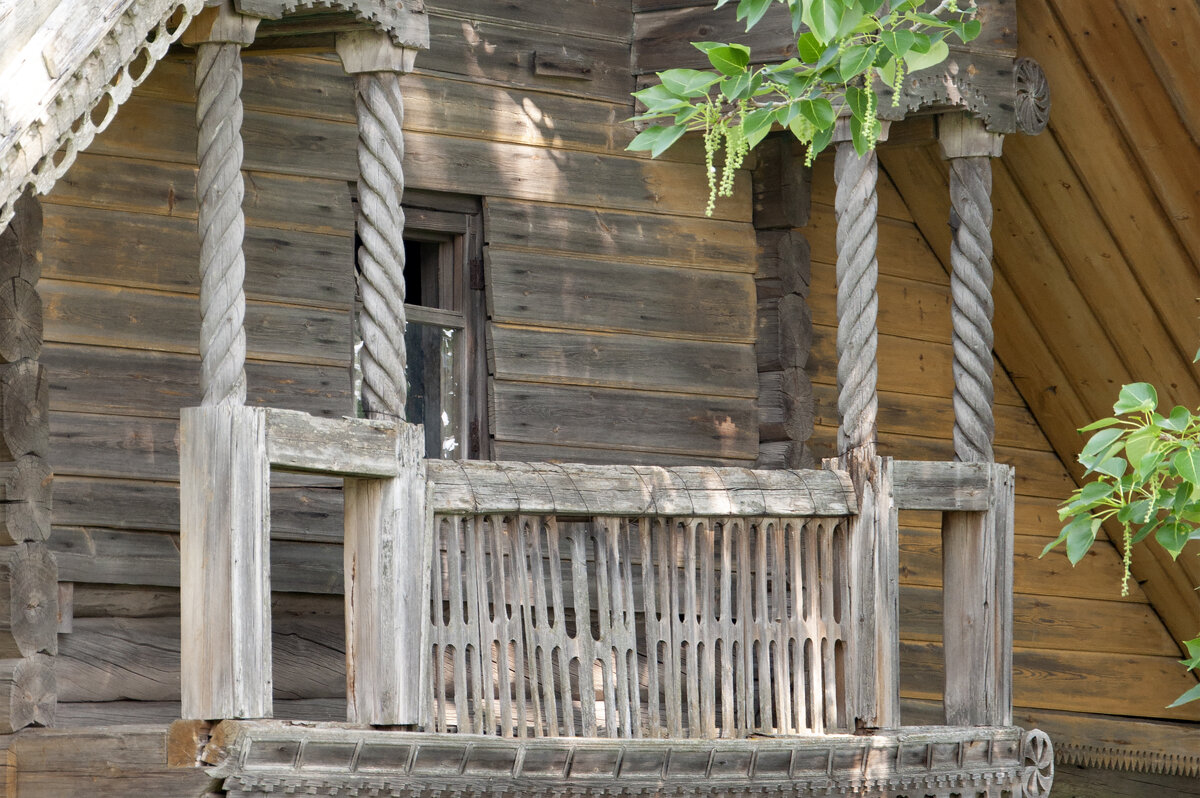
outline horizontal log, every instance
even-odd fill
[[[453,514],[506,513],[639,516],[649,515],[686,516],[775,516],[794,517],[848,515],[857,511],[854,491],[845,473],[830,471],[756,471],[732,468],[625,466],[466,461],[428,461],[428,477],[433,486],[433,506],[436,512]]]
[[[178,618],[107,619],[77,618],[74,633],[63,638],[56,664],[60,699],[70,702],[124,700],[177,701],[180,696],[180,627]],[[273,619],[272,642],[275,695],[281,698],[333,698],[345,696],[344,632],[341,619],[285,617]]]
[[[31,725],[52,726],[56,721],[56,677],[53,657],[39,654],[32,657],[0,660],[0,733],[10,733]]]
[[[494,440],[618,449],[751,460],[757,455],[757,419],[753,399],[742,397],[702,396],[651,391],[638,391],[493,380],[489,394],[490,427]]]
[[[656,390],[707,395],[754,397],[754,376],[750,345],[615,333],[599,333],[525,327],[494,323],[489,326],[488,353],[491,373],[500,379],[621,388],[635,390],[651,387]]]
[[[40,653],[55,654],[58,646],[58,574],[54,558],[45,544],[33,543],[0,547],[0,659],[31,657]]]
[[[724,466],[747,466],[747,460],[743,458],[691,455],[686,454],[618,449],[603,445],[590,446],[494,440],[492,444],[492,456],[498,460],[533,462],[650,465],[665,466],[688,465]]]
[[[0,464],[0,544],[7,544],[31,541],[45,541],[49,534],[52,510],[53,475],[46,459],[37,455],[28,454],[11,463]]]
[[[181,717],[181,705],[179,701],[104,701],[100,702],[62,702],[57,705],[56,721],[58,726],[66,729],[82,727],[123,726],[149,724],[167,725]],[[327,698],[323,699],[281,699],[273,701],[273,716],[278,719],[329,722],[344,722],[346,718],[346,702],[344,698]]]
[[[169,533],[80,527],[55,527],[48,544],[58,563],[59,578],[65,581],[128,586],[179,587],[180,561],[177,537]],[[343,547],[336,543],[309,543],[275,539],[271,543],[272,587],[275,591],[291,593],[338,594],[343,591]]]
[[[266,416],[267,456],[273,468],[346,476],[387,478],[396,476],[398,469],[396,453],[396,429],[393,424],[353,418],[323,419],[295,411],[269,409],[262,411]]]
[[[28,454],[43,456],[48,455],[49,428],[49,392],[47,376],[43,367],[35,360],[23,359],[16,362],[0,366],[0,460],[14,460]]]
[[[897,460],[894,464],[894,495],[897,508],[902,510],[983,511],[991,507],[995,499],[996,486],[1002,481],[996,470],[1009,468],[987,463],[934,462],[929,461]]]
[[[166,418],[177,422],[181,408],[200,404],[198,355],[71,345],[52,343],[45,348],[41,360],[49,376],[51,409]],[[248,404],[300,410],[317,415],[340,416],[352,411],[350,370],[347,365],[326,366],[297,363],[276,363],[250,360],[247,364]]]

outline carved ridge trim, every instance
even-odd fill
[[[112,27],[57,90],[53,100],[38,119],[15,133],[10,147],[0,155],[0,230],[7,226],[14,213],[14,204],[26,187],[32,187],[37,193],[46,194],[73,164],[78,153],[90,145],[96,135],[109,125],[134,88],[144,81],[203,5],[203,0],[144,0],[131,4],[114,22]],[[98,122],[91,117],[106,97],[110,102]],[[145,55],[145,65],[134,75],[130,67]]]
[[[1164,775],[1175,775],[1195,778],[1200,776],[1200,753],[1196,754],[1125,748],[1110,746],[1060,742],[1055,748],[1055,761],[1059,764]]]

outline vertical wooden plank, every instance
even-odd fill
[[[733,647],[737,637],[737,630],[733,620],[733,546],[732,542],[735,526],[729,519],[722,524],[720,554],[720,603],[719,630],[721,650],[717,663],[721,681],[721,731],[723,736],[732,736],[737,728],[735,706],[734,655]]]
[[[652,541],[666,533],[662,520],[648,517],[637,518],[637,524],[641,551],[643,590],[643,621],[645,632],[647,671],[647,714],[648,736],[662,736],[664,727],[664,721],[661,711],[663,686],[660,681],[664,665],[660,658],[660,645],[663,641],[662,628],[663,596],[660,579],[665,563],[657,558]]]
[[[578,690],[582,723],[581,736],[594,738],[598,733],[594,680],[595,644],[591,630],[591,607],[588,586],[587,552],[588,532],[579,524],[571,532],[571,565],[574,606],[576,621],[576,633],[574,639],[574,658],[578,671]]]
[[[771,519],[773,552],[771,582],[774,604],[772,643],[775,647],[773,654],[773,676],[775,688],[774,704],[776,708],[776,726],[780,734],[791,734],[798,730],[792,714],[791,677],[788,660],[789,644],[792,638],[792,614],[788,604],[788,593],[789,581],[787,547],[787,521],[781,518]]]
[[[423,427],[399,422],[397,432],[398,477],[386,480],[346,479],[344,489],[347,677],[348,721],[376,725],[399,725],[419,723],[423,651],[422,594],[432,556],[432,542],[427,539]]]
[[[1011,467],[995,466],[991,509],[983,512],[956,512],[944,514],[942,538],[943,568],[944,642],[946,685],[944,703],[948,725],[1004,725],[1011,723],[1012,597],[1012,520],[1013,492]]]
[[[562,725],[562,734],[567,737],[576,737],[574,705],[569,675],[571,647],[566,622],[564,591],[562,576],[564,562],[561,545],[561,534],[557,521],[554,517],[546,519],[552,594],[551,599],[555,622],[555,640],[551,652],[551,665],[553,669],[556,653],[558,669],[557,679],[558,689],[558,703],[561,709]]]
[[[616,686],[613,670],[612,623],[612,599],[610,545],[610,519],[597,517],[592,520],[587,537],[588,548],[593,557],[594,567],[592,578],[596,587],[596,628],[598,633],[594,637],[596,644],[593,650],[594,661],[590,664],[593,675],[596,667],[600,668],[601,691],[605,734],[614,739],[618,733]]]
[[[699,572],[699,637],[697,653],[699,669],[700,705],[700,725],[696,736],[717,737],[715,649],[720,636],[715,614],[713,577],[716,564],[714,550],[716,528],[724,522],[714,519],[704,524],[700,531],[700,541],[698,557]]]
[[[806,637],[802,653],[807,683],[805,692],[809,718],[808,727],[813,733],[823,733],[825,729],[821,707],[821,698],[824,688],[823,670],[820,664],[820,646],[823,635],[821,608],[822,587],[818,562],[820,520],[808,519],[804,525],[802,557],[806,584]]]
[[[877,714],[873,723],[879,728],[897,728],[900,724],[899,667],[899,536],[898,509],[894,499],[892,458],[877,458],[875,502],[876,548],[875,600],[874,619],[875,625]],[[854,596],[849,579],[843,579],[847,595],[843,607],[847,610],[853,606]],[[849,619],[843,616],[843,624]]]
[[[754,623],[752,608],[752,567],[750,526],[745,519],[734,519],[736,545],[737,601],[738,634],[736,641],[739,648],[734,664],[739,678],[736,685],[738,692],[736,706],[738,717],[737,735],[741,736],[752,730],[754,725],[755,691],[754,666],[752,635]]]
[[[545,552],[541,542],[546,530],[542,518],[536,516],[521,518],[521,527],[525,534],[529,553],[530,587],[532,594],[531,612],[527,612],[525,620],[529,646],[529,673],[534,683],[529,686],[533,703],[533,735],[537,737],[557,734],[556,720],[557,706],[551,662],[555,625],[562,622],[556,613],[553,624],[549,617],[547,606],[547,589],[545,575]]]
[[[265,412],[259,409],[225,405],[182,409],[180,455],[181,491],[181,647],[182,715],[188,719],[262,718],[271,716],[272,679],[270,638],[269,519],[269,464],[267,458]]]
[[[662,614],[661,640],[665,653],[662,672],[664,685],[666,725],[666,732],[668,737],[684,737],[684,730],[682,701],[685,682],[680,660],[680,645],[675,631],[677,614],[683,609],[678,576],[681,565],[679,558],[683,543],[682,530],[686,529],[687,519],[663,518],[661,534],[657,536],[658,550],[657,566],[659,574],[660,596],[663,600]]]
[[[769,629],[771,612],[768,593],[769,566],[768,559],[768,519],[746,519],[747,529],[755,529],[754,550],[755,611],[752,617],[752,637],[757,689],[757,722],[754,727],[759,730],[772,730],[776,727],[773,714],[771,682],[770,641]]]

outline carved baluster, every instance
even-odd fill
[[[1011,723],[1013,489],[1011,468],[995,466],[991,508],[985,512],[945,512],[943,528],[944,647],[946,662],[945,713],[951,725],[1007,725]],[[1002,136],[986,131],[982,122],[962,112],[939,117],[939,139],[944,157],[949,160],[952,239],[951,264],[954,394],[954,439],[956,460],[967,462],[992,462],[994,437],[992,327],[991,158],[1001,155]]]
[[[236,13],[230,3],[202,10],[183,36],[183,43],[197,47],[196,70],[198,145],[198,178],[201,290],[201,387],[204,405],[243,404],[247,393],[244,368],[246,348],[244,327],[245,303],[244,291],[245,261],[242,247],[244,232],[241,124],[243,116],[241,96],[242,78],[241,49],[252,42],[259,20]]]

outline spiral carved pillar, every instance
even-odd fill
[[[201,284],[201,388],[203,405],[244,404],[246,395],[245,361],[246,347],[244,326],[245,306],[244,290],[245,260],[242,248],[244,232],[241,124],[243,119],[241,49],[253,41],[258,20],[238,14],[228,3],[202,10],[184,35],[184,42],[197,48],[195,77],[197,94],[198,166],[197,186]]]
[[[955,418],[953,434],[956,460],[966,462],[993,462],[994,417],[993,412],[992,251],[991,158],[999,156],[1003,137],[985,130],[981,122],[960,114],[944,116],[939,123],[939,138],[944,156],[949,162],[952,240],[951,249],[951,277],[954,387],[953,402]]]
[[[404,186],[403,100],[398,77],[411,69],[416,50],[393,45],[384,34],[371,32],[344,35],[338,39],[338,52],[348,73],[354,74],[358,133],[358,231],[362,244],[359,251],[359,287],[364,307],[361,319],[363,388],[362,399],[369,418],[404,420],[407,395],[405,340],[404,228],[405,218],[401,203]]]
[[[835,196],[837,263],[836,267],[837,295],[838,408],[841,420],[837,445],[840,453],[866,445],[873,447],[877,428],[877,319],[878,313],[877,208],[878,161],[874,150],[860,157],[846,136],[836,144],[835,176],[836,188]]]
[[[424,488],[422,427],[403,422],[407,392],[404,338],[405,323],[403,176],[403,106],[399,77],[412,69],[417,49],[396,45],[386,35],[372,31],[339,35],[336,49],[347,72],[355,75],[358,125],[358,181],[359,287],[364,307],[360,325],[362,336],[363,403],[369,417],[397,422],[397,455],[401,475],[387,481],[346,479],[344,495],[346,517],[344,559],[346,579],[347,721],[377,725],[413,725],[420,719],[417,686],[421,669],[419,586],[412,578],[423,569],[404,566],[422,549]]]

